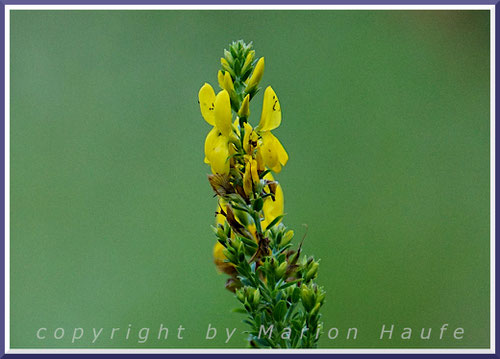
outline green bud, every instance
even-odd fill
[[[253,304],[255,307],[259,304],[260,300],[260,290],[259,289],[255,290],[255,291],[253,295]]]
[[[319,308],[320,310],[321,305],[320,303],[316,303],[310,313],[311,316],[317,315],[319,312]]]
[[[247,298],[246,300],[245,298],[244,304],[243,302],[245,309],[249,312],[253,311],[252,310],[252,308],[248,302]]]
[[[225,58],[221,58],[221,63],[222,69],[228,72],[234,78],[236,77],[233,70],[228,62]]]
[[[224,54],[225,58],[231,66],[234,64],[234,59],[232,55],[228,50],[224,49]]]
[[[317,274],[319,265],[317,262],[314,262],[311,266],[311,267],[307,272],[305,276],[305,280],[306,282],[310,280],[315,278]]]
[[[323,304],[324,300],[326,296],[326,292],[323,288],[319,288],[318,291],[317,296],[317,300],[316,298],[317,303]]]
[[[288,264],[287,262],[284,262],[280,264],[276,270],[276,274],[277,278],[281,278],[285,274]]]
[[[253,60],[255,56],[255,52],[256,51],[253,50],[249,51],[245,59],[245,61],[242,67],[241,74],[244,76],[247,71],[251,69],[251,67]]]
[[[292,230],[290,230],[286,232],[281,241],[281,246],[284,246],[290,243],[294,235],[294,231]]]
[[[245,299],[244,292],[243,294],[243,289],[240,289],[236,291],[236,296],[239,301],[243,303],[244,303]]]
[[[305,309],[309,312],[314,306],[315,305],[314,294],[306,285],[302,285],[301,290],[301,299]]]

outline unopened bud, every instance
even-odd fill
[[[224,52],[225,59],[227,60],[230,65],[234,64],[234,59],[232,55],[229,51],[225,49]]]
[[[249,105],[250,95],[247,94],[244,99],[238,112],[238,116],[241,118],[248,118],[250,115]]]
[[[288,263],[286,262],[284,262],[280,264],[276,270],[276,276],[279,278],[281,278],[285,273],[287,269]]]
[[[221,63],[222,69],[230,73],[231,75],[231,76],[235,77],[235,75],[230,65],[226,59],[225,58],[221,58]]]
[[[230,72],[226,72],[224,75],[224,88],[231,94],[233,91],[234,93],[234,85],[230,74],[228,73]]]
[[[251,67],[251,65],[255,56],[255,52],[256,51],[253,50],[249,51],[245,59],[245,61],[242,67],[241,73],[244,75]]]
[[[258,61],[252,74],[248,81],[246,92],[251,94],[251,93],[255,91],[261,80],[263,76],[264,68],[264,58],[262,57]]]
[[[294,234],[293,230],[290,230],[286,232],[282,239],[281,244],[283,246],[289,244],[292,239],[294,235]]]
[[[223,70],[219,70],[217,76],[219,86],[221,89],[225,89],[224,80],[224,73],[221,71]]]

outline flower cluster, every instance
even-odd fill
[[[279,140],[271,131],[279,127],[282,119],[281,105],[275,92],[270,85],[264,90],[261,116],[256,128],[249,123],[250,111],[250,102],[260,90],[259,85],[264,73],[264,58],[256,59],[252,44],[246,44],[241,40],[232,44],[224,52],[217,78],[220,90],[217,94],[207,82],[199,90],[199,101],[201,113],[206,122],[213,127],[205,139],[205,163],[210,164],[209,182],[217,197],[216,224],[213,228],[218,240],[214,247],[214,259],[218,270],[230,275],[225,287],[234,293],[245,309],[239,310],[247,315],[246,321],[251,327],[249,342],[253,347],[312,347],[316,345],[319,331],[319,310],[325,298],[325,291],[314,283],[320,265],[311,257],[301,256],[301,246],[296,250],[291,249],[294,232],[281,223],[284,215],[284,197],[283,190],[272,174],[279,173],[288,160],[288,154]],[[289,328],[291,333],[285,338],[276,334],[262,338],[261,330],[266,325],[276,327],[276,333]]]

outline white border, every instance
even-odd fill
[[[278,353],[297,354],[387,354],[495,354],[495,18],[495,5],[489,5],[5,5],[5,350],[6,354],[167,354],[185,354],[189,353],[198,354],[251,354]],[[10,342],[10,193],[10,16],[10,10],[196,10],[202,10],[490,10],[490,52],[491,56],[490,69],[490,100],[491,104],[490,113],[490,202],[490,268],[491,272],[490,281],[490,291],[491,295],[490,310],[491,318],[490,339],[491,347],[487,349],[258,349],[125,349],[10,349]]]

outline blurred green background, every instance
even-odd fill
[[[298,240],[309,225],[304,251],[321,259],[319,282],[329,292],[322,313],[326,328],[339,327],[339,338],[330,341],[324,334],[319,347],[332,348],[400,347],[404,348],[489,347],[489,11],[12,11],[11,18],[11,344],[15,348],[51,347],[90,348],[156,347],[161,348],[246,347],[241,314],[231,313],[238,301],[224,288],[225,276],[217,274],[212,262],[214,198],[206,178],[210,168],[203,163],[203,143],[210,126],[201,118],[196,93],[205,81],[215,86],[222,50],[233,40],[253,41],[258,55],[267,58],[263,86],[271,84],[279,96],[283,113],[282,125],[275,132],[289,153],[290,161],[278,177],[285,191],[286,224],[295,230]],[[381,325],[395,325],[393,340],[379,340]],[[253,124],[260,118],[262,91],[251,105]],[[214,340],[204,340],[208,322],[220,331]],[[151,327],[148,342],[139,344],[137,330]],[[413,338],[405,342],[398,337],[405,326],[413,328]],[[157,340],[160,323],[170,329],[168,340]],[[74,327],[85,329],[85,337],[71,344]],[[420,328],[433,328],[431,340],[419,340]],[[225,344],[225,328],[239,328],[229,343]],[[42,326],[48,329],[46,340],[37,340],[35,331]],[[455,327],[465,328],[463,340],[451,339]],[[346,339],[347,328],[358,327],[358,339]],[[57,341],[52,334],[57,327],[65,328],[65,336]],[[93,328],[104,328],[100,338],[93,344]],[[439,328],[446,322],[451,327],[439,341]],[[185,327],[183,341],[176,338],[178,325]],[[110,340],[112,327],[122,328]],[[131,324],[129,340],[124,334]]]

